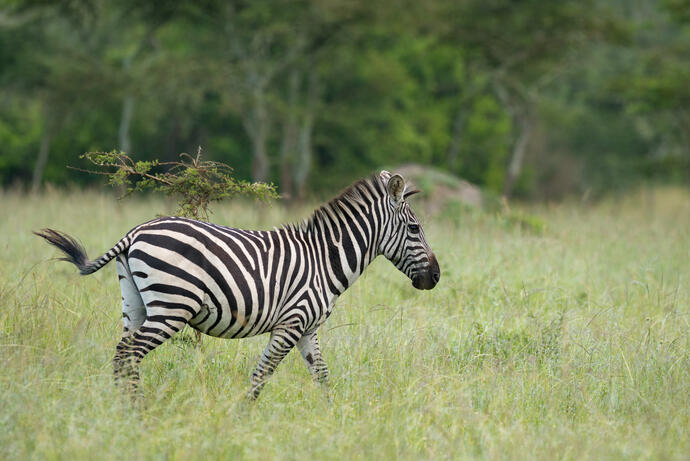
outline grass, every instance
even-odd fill
[[[336,310],[321,331],[321,343],[332,377],[332,404],[311,380],[297,353],[289,354],[254,406],[243,401],[250,373],[267,339],[223,340],[205,337],[200,350],[186,341],[168,342],[148,356],[141,367],[145,405],[135,409],[118,392],[111,379],[111,358],[120,333],[119,289],[113,266],[84,278],[69,264],[48,260],[58,254],[29,232],[49,225],[80,237],[93,257],[101,254],[133,226],[174,206],[154,199],[117,202],[109,195],[88,191],[28,196],[7,192],[0,194],[0,459],[409,459],[600,459],[604,458],[685,459],[690,451],[690,376],[689,319],[690,193],[681,190],[661,189],[587,207],[573,204],[525,209],[543,225],[539,233],[494,215],[458,210],[456,216],[426,220],[425,231],[443,269],[440,285],[430,292],[419,292],[382,257],[339,301]],[[306,214],[302,212],[235,204],[218,206],[212,220],[240,227],[265,228]]]

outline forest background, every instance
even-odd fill
[[[690,172],[690,0],[478,0],[286,1],[197,1],[3,0],[0,5],[0,185],[39,189],[43,184],[86,185],[101,178],[69,170],[65,166],[86,167],[83,152],[121,150],[140,160],[176,160],[181,152],[195,153],[201,145],[206,159],[230,163],[237,178],[275,183],[286,199],[330,193],[377,168],[414,162],[439,168],[468,180],[495,194],[534,200],[559,200],[567,196],[623,191],[643,183],[689,184]]]

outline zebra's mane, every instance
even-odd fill
[[[385,190],[382,178],[377,174],[373,174],[368,177],[358,180],[346,188],[325,204],[315,209],[311,216],[296,223],[287,224],[283,227],[289,230],[306,231],[313,229],[315,225],[321,220],[329,216],[329,211],[333,214],[341,214],[341,203],[345,202],[351,204],[360,205],[371,199],[366,199],[363,195],[363,191],[372,192],[376,194],[383,194]]]

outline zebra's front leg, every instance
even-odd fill
[[[328,382],[329,372],[326,364],[322,357],[316,331],[315,331],[301,337],[297,344],[301,354],[314,380],[328,388]]]
[[[301,332],[289,329],[279,329],[271,332],[270,340],[264,351],[260,360],[251,377],[251,387],[247,397],[251,400],[256,400],[265,384],[266,380],[272,375],[278,365],[296,344],[298,340],[301,336]]]

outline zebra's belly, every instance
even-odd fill
[[[272,324],[271,319],[261,313],[267,313],[266,309],[260,309],[252,315],[248,316],[244,315],[236,309],[231,309],[228,305],[219,309],[211,303],[207,303],[202,305],[199,313],[189,321],[189,325],[205,334],[212,336],[226,338],[239,338],[248,337],[264,333],[270,331]]]

